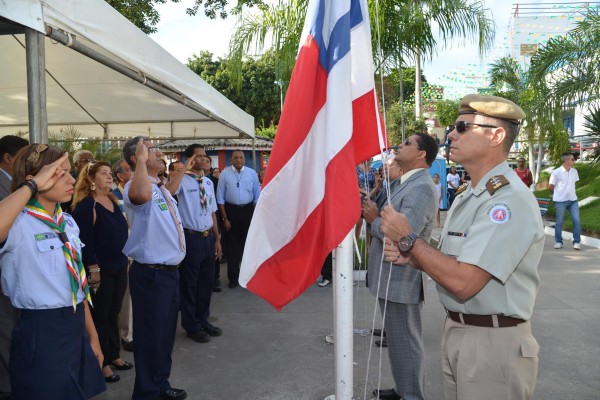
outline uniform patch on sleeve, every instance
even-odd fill
[[[503,224],[507,222],[511,219],[511,213],[509,207],[505,204],[496,204],[491,207],[489,212],[490,220],[494,223]]]

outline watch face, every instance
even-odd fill
[[[403,252],[407,252],[411,250],[418,236],[413,232],[413,233],[403,237],[399,240],[398,245],[399,249]]]
[[[405,236],[401,238],[398,243],[399,245],[399,249],[404,252],[405,252],[411,249],[413,242],[413,241],[410,236]]]

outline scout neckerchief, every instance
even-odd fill
[[[150,177],[150,181],[158,186],[167,204],[167,206],[173,221],[175,224],[177,232],[179,237],[180,247],[181,251],[185,251],[185,241],[182,229],[182,225],[178,218],[173,204],[171,199],[172,199],[170,192],[166,188],[161,180],[156,178]]]
[[[65,231],[66,222],[59,203],[56,204],[55,212],[56,222],[48,213],[38,201],[34,199],[29,201],[25,207],[27,213],[43,223],[55,231],[63,243],[63,253],[65,257],[70,280],[73,306],[75,311],[77,304],[77,293],[80,286],[89,304],[92,304],[86,273],[82,261],[81,255],[69,241],[68,237]]]
[[[207,196],[202,182],[203,180],[201,176],[196,175],[191,172],[187,171],[186,174],[187,175],[193,178],[197,181],[199,185],[200,195],[200,202],[203,209],[207,209]]]

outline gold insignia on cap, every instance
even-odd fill
[[[498,175],[490,178],[486,183],[486,188],[490,194],[491,195],[492,195],[502,187],[510,184],[510,182],[502,175]]]
[[[495,96],[476,94],[469,94],[462,98],[459,108],[459,114],[479,114],[495,118],[506,120],[517,124],[527,116],[522,109],[513,102],[507,99]]]

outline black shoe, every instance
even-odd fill
[[[222,292],[222,289],[220,287],[216,287],[216,286],[212,288],[212,291],[215,292]]]
[[[196,332],[187,332],[187,336],[196,342],[201,343],[206,343],[210,341],[210,337],[208,333],[203,330]]]
[[[116,382],[120,380],[120,376],[113,372],[110,376],[105,376],[104,379],[106,383],[112,383]]]
[[[122,339],[121,340],[121,344],[124,350],[128,351],[129,352],[133,352],[133,341],[128,342]]]
[[[374,329],[373,331],[373,335],[376,336],[382,336],[382,329]],[[386,337],[386,333],[383,329],[383,337]]]
[[[187,398],[187,393],[182,389],[176,389],[172,388],[160,394],[159,400],[183,400]]]
[[[214,326],[210,324],[206,325],[208,326],[203,327],[203,332],[205,332],[209,335],[213,337],[221,336],[222,334],[222,329]]]
[[[394,390],[395,389],[386,389],[378,390],[376,388],[373,392],[377,399],[384,400],[401,400],[401,396],[398,395]]]
[[[229,282],[228,287],[232,289],[238,287],[238,283],[236,282]]]
[[[129,362],[125,361],[124,361],[122,365],[118,365],[113,362],[110,364],[112,368],[114,368],[118,370],[129,370],[133,368],[133,364]]]
[[[388,347],[387,340],[385,337],[381,340],[376,340],[375,343],[377,347]]]

